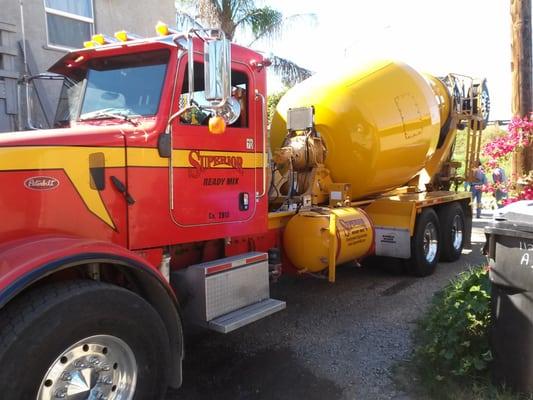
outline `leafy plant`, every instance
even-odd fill
[[[279,102],[282,97],[287,91],[287,89],[282,90],[282,91],[269,95],[267,101],[267,105],[268,123],[270,124],[275,113],[276,108]]]
[[[202,23],[206,27],[222,29],[229,40],[235,41],[236,37],[252,39],[248,46],[256,45],[258,41],[268,42],[268,40],[279,39],[286,28],[293,27],[299,21],[314,24],[317,16],[313,14],[297,14],[285,17],[282,12],[267,5],[263,5],[261,0],[177,0],[178,11],[177,16],[178,29],[186,31],[191,27],[202,27]],[[281,77],[282,82],[287,86],[291,86],[311,76],[312,72],[287,59],[272,54],[269,58],[272,64],[271,69]]]
[[[421,344],[417,351],[417,357],[424,360],[425,365],[429,364],[434,371],[434,376],[437,381],[441,381],[450,376],[478,376],[487,371],[488,364],[492,359],[488,339],[488,328],[490,320],[490,287],[487,270],[481,266],[463,273],[435,296],[429,311],[420,323],[419,331],[421,339]]]

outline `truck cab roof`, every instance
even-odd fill
[[[184,51],[184,47],[178,45],[180,38],[185,45],[186,34],[172,34],[172,35],[143,38],[125,41],[119,41],[97,46],[73,50],[62,57],[47,70],[50,72],[65,75],[72,75],[74,71],[83,67],[88,60],[99,57],[131,53],[142,51],[148,51],[166,48],[170,49],[174,49],[178,48]],[[261,54],[252,50],[231,42],[232,60],[245,61],[245,62],[253,60],[257,62],[262,62],[264,58]],[[193,45],[196,53],[200,52],[203,47],[203,40],[197,37],[193,37]]]

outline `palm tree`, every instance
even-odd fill
[[[177,5],[181,6],[177,14],[178,28],[190,27],[207,26],[221,29],[229,40],[234,41],[237,34],[246,35],[252,39],[248,44],[249,47],[260,40],[273,39],[280,36],[287,22],[302,18],[315,19],[314,14],[299,14],[285,18],[281,12],[268,6],[258,7],[255,0],[177,0]],[[275,56],[270,56],[273,70],[280,76],[283,84],[290,87],[312,75],[311,71],[297,65],[289,60]]]

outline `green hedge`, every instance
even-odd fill
[[[483,267],[476,267],[460,275],[445,288],[435,296],[428,312],[420,322],[419,329],[419,335],[420,345],[417,350],[416,355],[421,364],[432,369],[436,380],[442,380],[449,376],[461,377],[486,375],[488,364],[492,358],[488,338],[488,330],[490,319],[490,286],[487,269]]]

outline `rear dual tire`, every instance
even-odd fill
[[[441,236],[440,241],[441,245],[440,260],[450,262],[457,261],[461,256],[465,240],[465,214],[463,208],[460,203],[454,202],[443,206],[438,212],[441,229]]]
[[[455,202],[441,206],[438,212],[431,208],[425,208],[417,218],[414,235],[411,240],[411,257],[407,263],[408,270],[412,275],[423,277],[433,274],[435,270],[439,260],[451,262],[458,260],[460,257],[464,246],[465,238],[465,213],[460,203]]]
[[[439,258],[440,249],[439,242],[439,232],[440,228],[438,216],[434,210],[430,208],[425,208],[417,218],[414,235],[411,240],[411,257],[407,262],[407,268],[409,273],[415,276],[422,277],[429,276],[435,271]]]

